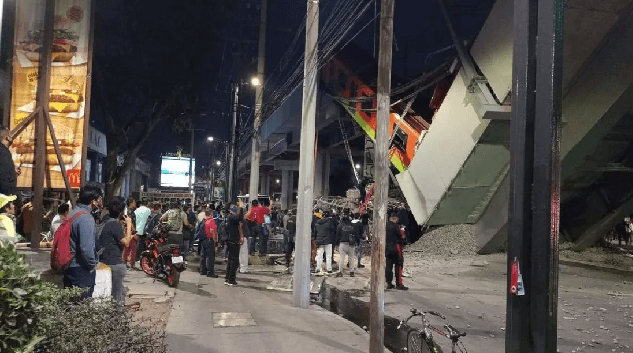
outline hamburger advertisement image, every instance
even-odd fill
[[[64,165],[72,187],[80,187],[81,166],[85,132],[86,88],[87,84],[90,29],[90,0],[56,0],[53,34],[53,40],[51,48],[50,89],[48,109],[62,157],[60,162],[55,151],[51,134],[47,131],[46,146],[46,167],[45,188],[58,189],[65,188],[60,163]],[[17,2],[14,46],[13,77],[10,122],[10,128],[14,128],[35,111],[39,67],[43,48],[45,2],[37,0],[22,0]],[[21,167],[22,171],[17,184],[18,188],[30,188],[32,184],[33,169],[35,160],[35,124],[31,121],[21,133],[16,136],[10,148],[14,162]]]

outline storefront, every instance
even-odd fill
[[[151,177],[151,164],[142,160],[137,158],[131,171],[126,174],[121,187],[121,196],[127,197],[132,195],[132,193],[141,192],[146,190],[150,187]],[[121,154],[118,159],[118,164],[122,166],[124,158]]]
[[[85,173],[86,180],[103,184],[104,183],[107,152],[107,143],[105,134],[90,126],[89,130],[89,134],[87,154]]]

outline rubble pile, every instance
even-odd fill
[[[429,230],[416,242],[408,247],[404,250],[424,256],[462,256],[475,255],[478,248],[476,243],[473,225],[464,224],[458,225],[450,225],[433,228]]]
[[[572,251],[573,243],[564,243],[559,246],[561,260],[565,259],[595,263],[601,265],[605,265],[627,270],[633,270],[633,247],[627,246],[622,246],[614,244],[610,244],[608,247],[596,246],[586,249],[580,252]]]

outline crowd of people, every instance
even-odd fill
[[[44,217],[49,241],[66,219],[71,221],[70,247],[74,257],[64,272],[64,285],[85,288],[84,297],[92,296],[95,283],[95,268],[100,261],[112,269],[112,296],[124,304],[123,280],[128,269],[135,269],[145,248],[146,238],[160,221],[169,224],[168,242],[179,245],[185,261],[195,243],[200,257],[200,275],[216,278],[215,259],[217,249],[221,247],[227,260],[225,283],[231,286],[237,285],[236,278],[238,272],[248,273],[249,256],[267,256],[270,234],[283,233],[286,269],[290,272],[297,233],[296,210],[281,210],[270,204],[261,206],[256,199],[249,204],[238,202],[223,205],[221,202],[188,206],[178,202],[169,205],[153,204],[131,198],[113,197],[104,208],[102,189],[96,184],[89,183],[81,188],[76,206],[71,211],[69,203],[49,203]],[[337,250],[340,256],[337,276],[343,276],[344,268],[353,278],[356,268],[364,267],[361,262],[368,232],[368,215],[352,214],[348,209],[339,214],[325,210],[315,212],[311,223],[312,271],[315,275],[333,274],[333,255]],[[16,180],[21,171],[11,163],[4,163],[0,175],[0,240],[14,242],[29,240],[34,217],[32,204],[28,198],[16,199]],[[406,242],[406,234],[398,223],[398,214],[393,214],[387,227],[387,286],[406,290],[402,282],[402,247]],[[7,128],[0,130],[0,160],[10,161],[11,156],[8,147],[11,143]],[[394,272],[396,277],[396,287],[391,283]]]
[[[95,268],[99,262],[109,265],[112,272],[112,296],[124,304],[123,281],[127,270],[141,270],[137,265],[145,248],[146,238],[160,222],[169,224],[167,243],[178,244],[186,261],[190,252],[195,251],[200,255],[200,275],[217,278],[215,267],[216,252],[220,249],[226,259],[225,284],[235,287],[237,273],[249,273],[249,256],[267,256],[270,234],[282,233],[285,263],[290,273],[297,234],[297,221],[296,210],[281,210],[273,206],[272,200],[269,205],[260,205],[256,199],[249,204],[235,203],[223,204],[219,203],[199,204],[193,207],[176,202],[168,206],[131,198],[114,197],[104,206],[102,189],[96,184],[89,183],[80,190],[76,207],[72,211],[67,203],[60,204],[50,226],[50,231],[53,235],[65,219],[71,221],[71,248],[74,258],[64,273],[64,285],[85,288],[84,297],[92,296],[95,283]],[[363,268],[362,259],[368,238],[368,216],[344,210],[339,214],[333,211],[317,211],[313,215],[311,226],[311,270],[316,276],[333,275],[342,277],[346,271],[350,277],[354,277],[357,268]],[[399,223],[398,213],[392,213],[387,228],[386,271],[387,288],[408,289],[402,284],[403,246],[407,243],[405,233]],[[0,194],[0,229],[11,227],[16,230],[15,203],[17,197]],[[338,269],[333,272],[334,254],[337,250],[339,254]],[[23,216],[29,212],[28,202],[22,209]],[[6,237],[6,232],[0,232],[0,236]],[[392,283],[395,274],[396,285]]]
[[[319,211],[314,213],[311,226],[312,232],[312,272],[316,275],[322,276],[328,274],[333,274],[334,253],[338,250],[339,256],[338,270],[335,275],[342,278],[344,269],[349,268],[349,277],[355,277],[355,267],[363,268],[362,259],[369,232],[368,215],[356,213],[352,214],[350,210],[344,210],[340,216],[334,212],[326,211]],[[404,261],[403,248],[408,242],[406,232],[400,221],[399,211],[390,213],[389,221],[386,228],[386,280],[388,289],[408,290],[403,284],[402,275]],[[322,268],[325,260],[325,272]],[[396,284],[393,284],[394,276]]]

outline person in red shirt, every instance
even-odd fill
[[[200,274],[209,277],[218,278],[214,271],[215,257],[215,249],[217,242],[217,227],[213,217],[213,212],[210,208],[205,211],[206,216],[204,220],[204,229],[206,237],[202,242],[200,262]]]
[[[252,206],[249,212],[247,213],[246,218],[253,222],[254,222],[253,231],[253,238],[258,237],[259,239],[259,256],[265,256],[267,253],[267,245],[268,239],[264,236],[262,227],[264,227],[265,219],[264,215],[270,213],[270,209],[273,203],[271,199],[268,207],[260,206],[258,200],[252,200]]]

